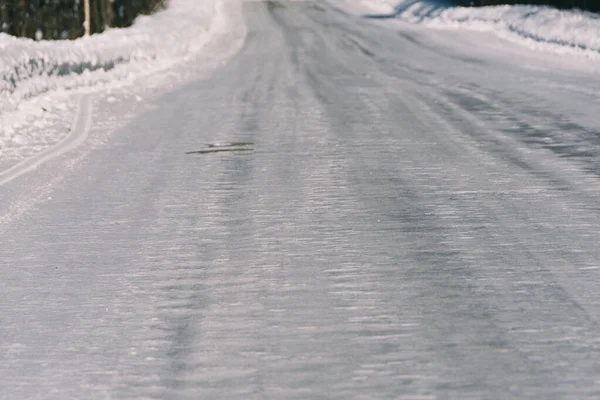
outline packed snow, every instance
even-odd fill
[[[307,398],[356,399],[600,399],[600,316],[600,139],[600,74],[554,67],[554,59],[575,59],[533,51],[482,31],[436,29],[395,19],[377,22],[334,10],[323,0],[318,3],[246,6],[247,39],[240,51],[208,79],[187,80],[164,96],[142,94],[137,114],[128,121],[122,115],[129,109],[120,89],[83,96],[70,141],[0,176],[0,398],[39,400]],[[231,45],[214,37],[193,60],[169,69],[168,75],[206,67],[205,58]],[[253,142],[252,151],[185,154],[234,142]],[[101,125],[111,117],[128,124],[118,133]],[[144,82],[126,88],[131,94],[148,86]]]
[[[474,8],[466,7],[451,7],[447,2],[404,0],[335,0],[354,11],[375,18],[397,18],[408,22],[427,25],[433,27],[466,29],[489,32],[511,41],[516,41],[532,49],[567,54],[580,53],[592,58],[600,58],[600,15],[577,10],[559,10],[542,6],[510,5]]]
[[[141,78],[158,79],[161,72],[198,55],[216,37],[236,31],[236,38],[243,36],[241,18],[241,13],[234,11],[240,8],[241,3],[225,0],[172,0],[166,10],[151,16],[140,16],[132,27],[123,29],[112,29],[103,33],[70,41],[38,41],[12,37],[0,32],[0,167],[6,167],[9,163],[33,155],[64,137],[64,129],[56,129],[55,124],[73,112],[75,106],[65,98],[72,93],[110,87],[132,85]],[[214,58],[220,54],[210,54]]]
[[[104,33],[71,41],[55,42],[19,39],[0,33],[0,170],[42,151],[63,139],[67,133],[68,119],[74,112],[76,105],[67,99],[74,93],[110,87],[136,86],[140,79],[155,81],[166,71],[186,60],[208,52],[219,58],[219,53],[229,51],[242,41],[244,34],[244,24],[240,10],[242,1],[228,0],[172,0],[167,10],[152,16],[139,18],[131,28],[110,30]],[[390,18],[433,28],[483,31],[516,42],[529,48],[563,54],[579,54],[592,59],[600,58],[600,16],[580,11],[563,11],[537,6],[501,6],[477,8],[452,7],[443,2],[406,0],[329,0],[359,14],[373,18]],[[207,44],[224,35],[232,35],[232,39],[219,49],[206,50]],[[140,100],[136,92],[131,97]]]

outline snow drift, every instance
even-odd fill
[[[216,31],[223,28],[224,21],[223,10],[226,0],[172,0],[169,5],[168,9],[150,17],[146,16],[139,17],[131,28],[113,29],[100,34],[71,41],[55,42],[46,41],[38,42],[28,39],[16,38],[0,33],[0,113],[12,109],[25,99],[55,88],[69,88],[92,85],[106,80],[125,79],[139,73],[150,73],[164,68],[199,51]],[[130,67],[111,74],[110,72],[125,64]]]
[[[559,10],[544,6],[510,5],[475,8],[450,6],[448,2],[421,0],[359,0],[366,17],[377,18],[398,18],[409,22],[447,28],[463,28],[491,32],[506,39],[519,42],[531,48],[548,50],[558,53],[584,52],[591,57],[600,57],[600,15],[577,10]]]
[[[0,33],[0,171],[36,154],[64,139],[76,108],[71,95],[96,90],[128,88],[135,90],[142,83],[155,87],[167,78],[167,71],[184,61],[198,58],[200,67],[209,70],[231,55],[241,43],[245,33],[239,1],[223,0],[171,0],[167,9],[151,16],[139,17],[131,28],[107,30],[103,33],[70,41],[37,41],[13,37]]]

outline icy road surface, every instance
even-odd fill
[[[360,19],[322,3],[252,3],[243,6],[249,32],[242,50],[207,80],[195,81],[160,98],[120,131],[104,138],[100,132],[109,106],[91,97],[82,98],[72,141],[55,158],[38,156],[39,165],[3,173],[0,189],[0,399],[596,399],[600,397],[600,172],[599,75],[582,63],[527,51],[484,33],[441,31]]]

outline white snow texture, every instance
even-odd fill
[[[228,0],[171,0],[166,10],[151,16],[140,16],[131,28],[111,29],[103,33],[68,41],[38,41],[13,37],[0,32],[0,168],[20,159],[31,156],[62,139],[62,133],[51,125],[71,113],[73,106],[66,103],[65,96],[80,89],[85,90],[131,84],[141,78],[157,79],[161,72],[185,60],[198,55],[212,39],[231,29],[231,8],[240,6],[239,2]]]
[[[600,15],[577,10],[557,10],[549,7],[517,5],[494,6],[477,8],[463,7],[450,7],[447,2],[426,0],[341,0],[346,4],[352,4],[354,11],[382,16],[399,18],[408,22],[425,24],[442,28],[462,28],[490,32],[508,40],[517,41],[530,48],[564,54],[583,53],[592,58],[600,58]]]
[[[139,17],[133,27],[126,29],[113,29],[101,34],[66,42],[38,42],[27,39],[19,39],[0,33],[0,113],[12,109],[25,99],[56,88],[71,88],[91,85],[114,78],[127,79],[128,75],[165,68],[177,60],[198,51],[210,37],[211,30],[222,27],[217,25],[223,21],[219,14],[220,6],[228,0],[172,0],[167,10],[150,17]],[[342,0],[355,6],[361,6],[362,11],[383,14],[389,14],[408,21],[448,27],[456,27],[490,31],[510,39],[520,39],[533,48],[549,44],[557,52],[567,52],[571,49],[586,50],[600,57],[600,16],[580,11],[561,11],[545,7],[531,6],[503,6],[476,8],[448,7],[439,2],[407,0]],[[123,64],[138,64],[135,68],[115,74],[106,73]]]
[[[71,93],[79,88],[92,88],[132,83],[138,78],[149,76],[152,80],[161,72],[186,59],[202,53],[202,49],[215,37],[244,24],[241,19],[231,17],[231,7],[240,7],[243,0],[171,0],[167,9],[152,16],[138,18],[132,27],[124,29],[112,29],[97,35],[70,41],[38,41],[16,38],[0,33],[0,168],[38,153],[64,137],[59,129],[51,129],[52,123],[63,120],[73,107],[60,100],[63,93]],[[536,49],[566,54],[579,53],[591,58],[600,58],[600,16],[579,11],[560,11],[545,7],[529,6],[504,6],[477,8],[450,7],[443,3],[425,0],[330,0],[358,13],[375,15],[445,29],[472,29],[489,32]]]

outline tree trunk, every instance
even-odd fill
[[[20,22],[19,31],[20,36],[26,36],[27,28],[27,1],[25,0],[19,0],[18,3],[18,13]]]
[[[105,29],[113,26],[113,13],[112,2],[109,0],[104,0],[105,4],[103,8],[105,16],[104,21],[105,25]]]
[[[87,36],[89,36],[91,32],[91,25],[90,4],[90,0],[84,0],[84,10],[85,20],[84,24],[85,34]]]

